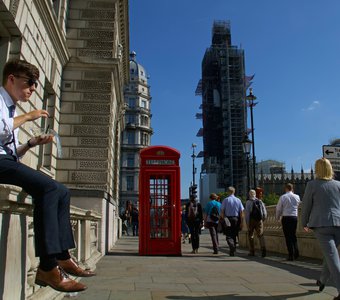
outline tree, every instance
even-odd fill
[[[263,201],[267,206],[272,205],[276,205],[278,203],[279,199],[280,196],[274,193],[271,193],[267,195],[264,195],[262,201],[263,199]]]

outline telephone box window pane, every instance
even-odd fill
[[[171,229],[171,192],[170,180],[169,176],[160,175],[155,177],[150,178],[150,238],[160,239],[158,238],[167,239],[172,237]]]

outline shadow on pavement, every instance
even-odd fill
[[[170,299],[177,299],[184,300],[188,299],[199,300],[259,300],[265,298],[267,298],[273,300],[281,300],[299,297],[306,297],[309,295],[317,293],[314,291],[308,291],[304,293],[298,293],[285,295],[275,296],[270,295],[266,296],[255,296],[253,295],[245,296],[234,294],[226,294],[215,296],[168,296],[165,298]]]

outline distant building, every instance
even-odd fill
[[[258,186],[264,189],[264,196],[271,194],[282,195],[285,191],[285,185],[288,183],[292,183],[294,187],[294,192],[302,198],[304,194],[306,186],[309,181],[314,179],[314,173],[313,169],[308,173],[304,172],[302,167],[300,173],[295,173],[292,168],[290,173],[284,172],[282,167],[282,173],[276,173],[272,172],[270,173],[264,173],[261,169],[259,174],[257,176],[257,180]]]
[[[234,186],[238,193],[243,193],[245,186],[246,164],[246,158],[242,148],[242,141],[247,130],[246,119],[247,121],[247,111],[245,99],[246,85],[245,78],[244,55],[244,51],[231,44],[231,36],[230,23],[226,21],[215,21],[212,30],[212,44],[206,51],[202,63],[202,79],[200,80],[196,90],[196,95],[202,95],[202,113],[196,116],[203,121],[203,129],[200,129],[197,136],[202,136],[204,149],[203,154],[204,159],[201,172],[203,174],[216,174],[216,189],[225,189],[229,186]],[[210,193],[216,191],[206,191],[205,196]]]
[[[137,206],[139,194],[138,182],[139,178],[139,154],[140,150],[150,145],[151,141],[151,136],[153,132],[151,126],[151,118],[150,105],[151,101],[150,92],[150,88],[148,84],[148,77],[143,66],[136,62],[136,52],[130,52],[130,79],[129,84],[125,89],[124,95],[126,108],[125,113],[125,129],[123,133],[123,139],[121,145],[121,168],[120,205],[121,209],[125,207],[127,201]]]
[[[266,160],[257,163],[257,169],[256,167],[257,173],[261,173],[261,171],[265,174],[272,174],[270,173],[279,174],[284,173],[286,172],[285,168],[285,164],[282,162],[274,160]]]

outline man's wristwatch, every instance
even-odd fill
[[[32,148],[33,146],[30,142],[30,140],[28,140],[27,143],[26,143],[29,148]]]

